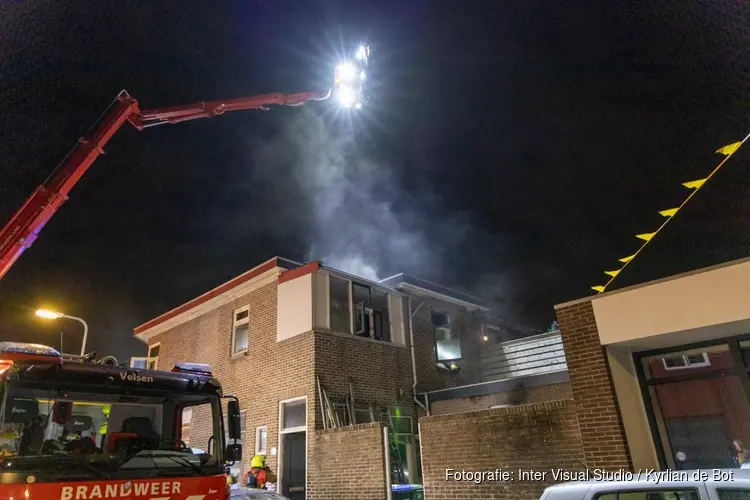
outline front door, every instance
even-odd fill
[[[296,432],[283,435],[283,488],[282,495],[286,497],[290,500],[305,500],[306,472],[306,432]]]

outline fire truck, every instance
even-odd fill
[[[360,45],[351,58],[335,67],[333,88],[326,92],[310,92],[291,94],[276,93],[223,100],[198,102],[190,105],[142,110],[137,100],[123,90],[115,99],[110,107],[82,138],[44,183],[39,185],[23,205],[0,231],[0,280],[7,273],[22,253],[32,245],[45,225],[67,199],[70,191],[98,157],[104,153],[104,147],[110,139],[125,123],[129,123],[139,130],[166,124],[175,124],[198,119],[220,116],[228,112],[247,110],[268,110],[270,106],[300,106],[308,102],[323,101],[335,94],[338,104],[344,108],[360,109],[365,98],[366,72],[370,52],[368,46]]]
[[[178,362],[171,371],[122,368],[111,359],[95,362],[90,356],[70,361],[50,347],[37,344],[0,342],[0,500],[45,500],[134,499],[193,500],[228,499],[230,494],[226,473],[228,467],[241,460],[239,403],[236,397],[223,395],[221,383],[212,375],[209,365]],[[183,428],[186,414],[192,415],[189,430]]]

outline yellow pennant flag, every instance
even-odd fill
[[[705,183],[707,179],[703,178],[705,179],[701,179],[688,182],[682,184],[687,188],[697,189],[699,188]]]
[[[636,235],[636,238],[646,241],[650,241],[656,233],[642,233],[644,234],[640,234]]]
[[[603,286],[592,286],[591,289],[600,293],[604,291],[605,289],[605,287]]]
[[[611,271],[605,271],[605,275],[606,274],[614,278],[615,277],[619,274],[620,270],[615,270]]]
[[[635,254],[619,259],[619,262],[626,263],[632,260],[635,256]]]
[[[732,154],[738,150],[743,143],[742,141],[734,143],[733,143],[723,147],[717,150],[716,153],[718,153],[723,154],[728,156]]]
[[[674,216],[677,212],[679,208],[673,208],[671,209],[670,209],[659,211],[659,214],[665,217],[670,217]]]

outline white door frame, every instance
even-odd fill
[[[281,496],[283,488],[283,444],[282,439],[284,434],[303,432],[305,433],[305,496],[307,499],[308,479],[308,453],[309,447],[308,442],[309,434],[307,429],[309,422],[309,413],[308,396],[302,396],[279,401],[278,421],[277,476],[277,493]],[[283,407],[285,403],[300,401],[305,400],[305,425],[289,429],[283,430]]]

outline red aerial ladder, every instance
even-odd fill
[[[125,122],[129,122],[139,130],[157,125],[178,123],[196,119],[217,116],[230,111],[249,110],[268,110],[268,106],[300,106],[307,102],[327,100],[332,92],[323,93],[313,92],[290,94],[277,93],[218,101],[201,102],[190,105],[145,110],[141,110],[137,101],[123,90],[102,117],[78,143],[48,179],[36,189],[0,232],[0,280],[24,251],[32,245],[45,225],[68,197],[69,192],[91,165],[103,152],[104,146]],[[364,94],[365,71],[370,48],[359,47],[353,61],[341,64],[336,68],[335,89],[342,106],[359,108]]]

